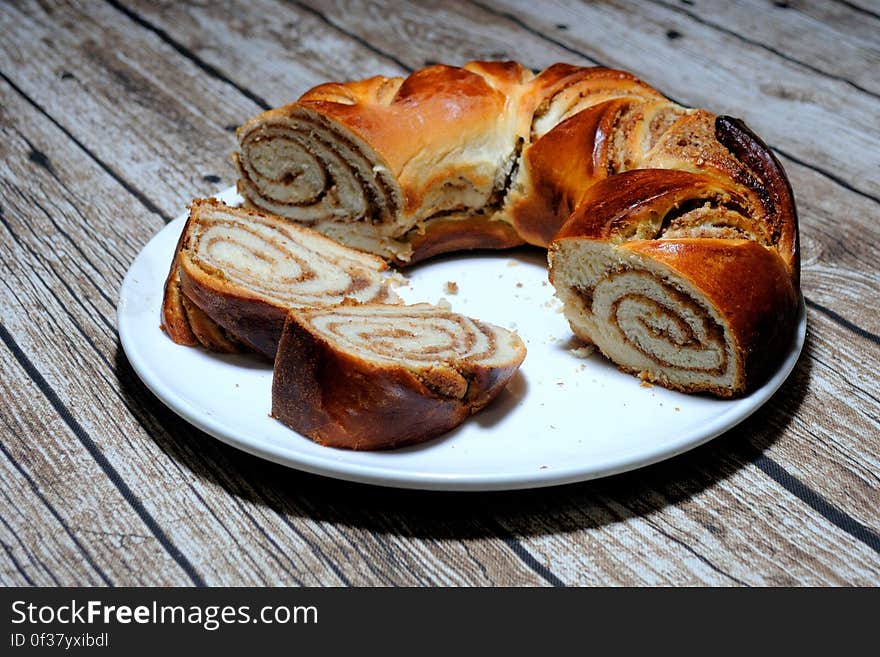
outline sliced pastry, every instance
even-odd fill
[[[710,175],[671,170],[633,170],[595,184],[556,237],[549,250],[550,277],[574,333],[584,341],[592,343],[621,368],[668,387],[689,392],[706,392],[725,397],[740,395],[759,384],[777,364],[792,335],[799,300],[796,284],[798,266],[796,244],[766,215],[753,209],[761,201],[746,191]]]
[[[524,359],[527,349],[516,333],[427,304],[412,305],[346,304],[331,308],[291,312],[284,328],[275,361],[272,395],[272,417],[320,444],[351,449],[386,449],[424,441],[448,431],[490,403],[505,387]]]
[[[393,289],[396,279],[386,274],[387,265],[381,259],[341,245],[307,228],[280,218],[255,211],[231,207],[214,200],[195,200],[191,206],[190,216],[183,231],[166,285],[163,309],[163,323],[168,334],[177,342],[184,344],[200,343],[212,350],[231,351],[239,344],[273,358],[287,314],[292,309],[334,305],[344,301],[398,303],[399,299]]]

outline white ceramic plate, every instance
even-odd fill
[[[160,400],[192,424],[224,442],[251,453],[300,470],[348,480],[396,487],[455,490],[494,490],[547,486],[596,478],[648,465],[691,449],[732,428],[765,403],[792,371],[804,343],[806,323],[802,302],[797,334],[777,373],[763,387],[744,399],[725,401],[673,392],[659,387],[641,387],[639,379],[622,373],[598,354],[579,359],[572,351],[571,333],[547,279],[544,253],[523,251],[449,257],[431,261],[406,271],[412,283],[399,291],[407,302],[449,300],[455,311],[517,330],[529,348],[526,360],[506,391],[488,408],[451,432],[421,445],[384,452],[357,452],[321,447],[269,417],[272,367],[247,355],[220,355],[172,343],[160,328],[160,308],[164,281],[185,217],[181,216],[158,233],[141,251],[122,283],[117,321],[122,345],[135,371]],[[218,196],[228,203],[241,202],[233,188]],[[443,290],[448,281],[457,283],[459,292],[452,296]]]

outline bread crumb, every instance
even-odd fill
[[[591,356],[595,351],[595,345],[583,345],[581,346],[569,349],[569,352],[573,355],[578,358],[587,358]]]
[[[652,388],[655,386],[649,382],[643,379],[640,383],[640,387],[647,388]]]
[[[521,282],[517,282],[516,285],[517,288],[521,288],[523,287],[523,283]]]
[[[675,412],[679,412],[681,410],[680,407],[676,406],[675,405],[674,410]]]
[[[519,262],[515,260],[508,260],[507,265],[509,267],[514,267],[519,265]]]
[[[458,293],[459,289],[458,284],[454,281],[447,281],[444,286],[444,290],[447,294],[454,295]]]
[[[386,274],[385,279],[390,285],[393,288],[406,287],[410,287],[410,279],[406,277],[398,271],[392,271]]]

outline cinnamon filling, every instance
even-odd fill
[[[340,163],[358,184],[365,197],[368,212],[363,216],[348,215],[348,221],[367,221],[375,224],[393,220],[400,212],[393,189],[384,175],[378,175],[372,180],[365,179],[359,167],[353,167],[347,158],[339,156],[341,151],[367,170],[373,170],[373,165],[360,151],[357,146],[337,131],[330,131],[336,138],[336,142],[331,142],[314,130],[308,130],[308,139],[292,127],[280,125],[267,128],[253,136],[248,136],[241,146],[242,153],[254,142],[270,142],[277,139],[293,141],[321,163],[325,177],[330,169],[330,162],[320,149],[313,148],[315,143],[319,144],[327,152],[332,153],[338,157]],[[275,198],[267,199],[275,204],[294,207],[309,207],[320,202],[335,190],[335,184],[325,184],[324,188],[313,197],[294,201],[285,201]],[[259,185],[254,178],[255,173],[248,162],[242,162],[240,172],[245,181],[255,189],[258,195],[262,196]],[[287,171],[281,178],[273,181],[289,187],[300,176]],[[298,120],[307,127],[329,130],[329,126],[310,123],[301,118]]]
[[[256,216],[248,220],[265,225],[274,233],[278,233],[281,238],[273,239],[253,226],[233,219],[216,219],[202,226],[202,231],[194,234],[191,242],[187,247],[194,260],[204,271],[220,278],[225,278],[264,296],[280,300],[296,302],[318,297],[324,300],[335,296],[338,301],[361,292],[368,292],[371,286],[380,287],[354,263],[346,263],[352,271],[343,274],[345,285],[334,289],[313,289],[314,283],[322,278],[308,258],[309,250],[299,253],[289,248],[297,239],[283,226],[265,224]],[[239,265],[239,261],[251,264],[263,263],[262,269],[269,270],[279,263],[286,263],[287,274],[267,276],[265,272],[257,272]],[[235,233],[253,238],[252,243],[234,239]],[[386,295],[377,288],[376,293],[383,299]],[[316,255],[315,260],[319,262],[324,256]],[[281,237],[290,240],[290,244],[285,244]],[[217,253],[224,247],[231,251]]]
[[[664,303],[642,293],[629,292],[618,297],[610,304],[610,315],[606,320],[610,326],[614,326],[625,343],[658,365],[683,371],[698,372],[721,377],[728,369],[728,357],[723,329],[714,319],[705,307],[669,282],[658,279],[649,273],[626,268],[621,268],[608,273],[604,281],[612,281],[619,275],[634,275],[650,278],[651,284],[661,287]],[[710,368],[685,366],[667,361],[631,336],[622,326],[618,318],[622,305],[628,302],[638,305],[640,312],[636,320],[651,336],[672,345],[677,349],[686,348],[702,351],[716,349],[720,359],[719,365]],[[578,287],[573,290],[584,305],[586,311],[592,314],[596,291]],[[686,312],[698,318],[702,326],[696,331],[684,318]]]
[[[478,361],[489,358],[497,352],[496,338],[493,332],[473,320],[467,321],[454,315],[409,316],[403,311],[394,314],[386,319],[357,315],[332,317],[321,323],[317,328],[354,349],[359,349],[367,345],[372,354],[390,359],[404,359],[416,362],[441,363],[464,359]],[[399,324],[405,324],[408,320],[417,325],[417,330],[402,329]],[[394,320],[396,326],[390,326],[385,322]]]

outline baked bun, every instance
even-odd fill
[[[791,339],[799,300],[784,261],[772,250],[754,241],[741,239],[682,238],[632,241],[617,244],[602,240],[564,239],[555,242],[551,251],[552,277],[573,332],[584,341],[592,343],[621,368],[649,381],[686,392],[707,392],[724,397],[739,395],[761,383],[777,364]]]
[[[200,343],[212,350],[231,351],[240,344],[273,359],[287,314],[291,309],[328,306],[347,300],[357,302],[399,302],[392,288],[393,278],[383,274],[388,267],[382,259],[343,246],[307,228],[277,217],[250,210],[230,207],[218,201],[208,199],[193,201],[166,285],[162,319],[167,332],[177,342],[190,345]]]
[[[593,186],[551,245],[549,252],[550,276],[574,333],[584,341],[594,344],[617,365],[646,379],[685,392],[708,392],[725,397],[739,395],[761,383],[778,362],[792,336],[799,301],[795,280],[796,254],[773,218],[752,210],[749,193],[715,176],[670,170],[638,170],[621,174]]]
[[[472,62],[461,68],[434,64],[405,77],[378,77],[354,82],[322,84],[304,93],[297,102],[257,115],[238,129],[238,189],[249,204],[304,223],[349,245],[404,263],[463,248],[501,248],[526,242],[546,247],[592,184],[624,171],[645,168],[703,171],[724,176],[753,191],[760,204],[773,204],[783,215],[791,201],[784,175],[765,146],[738,121],[674,103],[627,71],[556,64],[536,75],[516,62]]]
[[[421,442],[450,430],[484,407],[502,391],[525,357],[526,349],[517,334],[431,305],[343,305],[337,307],[291,312],[285,325],[275,360],[272,393],[272,416],[296,431],[323,445],[354,449],[383,449]]]
[[[546,246],[555,231],[549,228],[546,215],[536,223],[533,209],[517,212],[517,203],[532,196],[528,149],[557,123],[593,105],[617,98],[666,102],[660,94],[627,72],[556,64],[537,76],[516,62],[472,62],[461,68],[437,64],[417,71],[406,78],[377,77],[355,82],[322,84],[306,92],[295,103],[263,113],[244,124],[238,131],[240,147],[234,158],[239,171],[238,190],[250,205],[305,223],[339,241],[401,263],[411,263],[439,253],[468,248],[504,248],[528,242]]]
[[[550,274],[576,334],[598,346],[622,367],[674,388],[728,396],[745,393],[762,377],[751,353],[765,353],[759,345],[777,346],[790,337],[799,282],[799,239],[794,197],[782,167],[768,147],[739,120],[677,105],[630,73],[604,68],[556,64],[536,74],[514,62],[471,62],[461,68],[436,64],[402,77],[323,84],[305,93],[297,102],[256,116],[238,130],[238,189],[248,204],[306,224],[339,241],[404,265],[444,252],[472,248],[502,248],[524,243],[550,248]],[[630,323],[615,335],[612,316],[598,317],[584,300],[584,293],[629,265],[656,278],[657,289],[676,290],[697,307],[692,316],[717,323],[729,367],[708,376],[683,374],[699,360],[687,342],[699,334],[697,325],[685,323],[667,336],[683,355],[679,360],[641,343],[644,359],[618,344],[632,339]],[[753,291],[754,303],[734,293],[727,299],[712,280],[744,274],[749,267],[745,288]],[[637,320],[661,337],[673,321],[660,315],[685,312],[671,293],[656,319]],[[626,244],[664,239],[665,245]],[[628,282],[607,291],[634,289]],[[705,258],[705,271],[697,272],[699,259]]]

